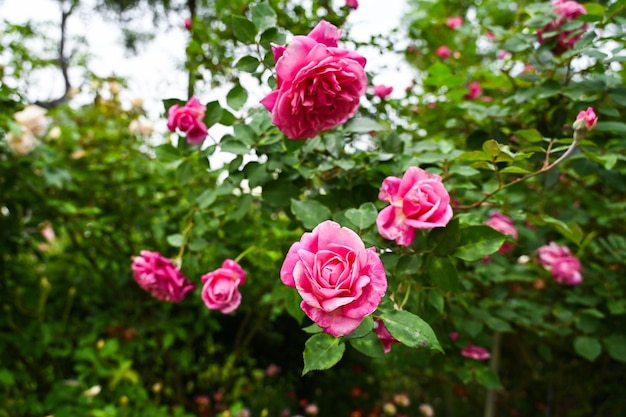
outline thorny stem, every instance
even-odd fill
[[[455,207],[460,210],[466,210],[481,206],[491,197],[501,191],[509,187],[546,172],[552,169],[565,160],[575,149],[580,139],[582,139],[583,135],[580,130],[575,130],[572,144],[568,148],[561,156],[551,163],[549,163],[549,157],[552,149],[553,141],[550,142],[546,151],[546,157],[542,166],[539,170],[527,174],[520,178],[516,178],[507,183],[502,183],[498,170],[496,170],[496,174],[499,183],[497,188],[490,192],[486,192],[483,198],[476,202],[469,205]]]

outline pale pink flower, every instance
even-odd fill
[[[582,283],[583,279],[581,272],[581,265],[579,260],[573,256],[565,256],[555,260],[553,264],[551,265],[550,270],[556,282],[560,284],[573,285],[578,285]]]
[[[446,24],[450,29],[455,30],[463,24],[463,18],[459,16],[455,16],[457,17],[451,17],[446,20]]]
[[[196,287],[191,281],[186,278],[174,263],[157,252],[142,250],[139,256],[133,257],[131,267],[135,281],[145,290],[157,299],[170,302],[181,302],[187,293]]]
[[[350,8],[353,9],[357,9],[359,5],[358,0],[346,0],[345,5]]]
[[[385,98],[391,94],[393,90],[393,86],[381,85],[383,84],[374,86],[374,94],[377,96],[381,98]]]
[[[597,117],[593,108],[589,106],[587,109],[579,112],[577,116],[573,126],[574,130],[579,130],[585,127],[587,131],[591,131],[597,122]]]
[[[509,52],[505,50],[500,50],[497,54],[498,59],[504,60],[505,59],[509,56]]]
[[[383,238],[396,241],[397,245],[410,246],[414,238],[416,229],[431,229],[437,227],[445,227],[453,215],[448,192],[443,185],[441,177],[417,167],[409,167],[402,178],[390,176],[383,181],[378,198],[391,204],[379,212],[376,222],[379,233]]]
[[[15,113],[14,118],[16,122],[30,131],[34,136],[40,137],[44,134],[48,127],[49,122],[46,116],[47,110],[37,105],[27,105],[24,109]]]
[[[451,50],[446,46],[445,45],[437,48],[435,52],[436,55],[443,59],[447,59],[450,58],[451,54]]]
[[[225,314],[231,313],[239,307],[242,297],[238,286],[246,282],[246,273],[237,262],[226,258],[221,267],[202,276],[200,280],[204,283],[201,294],[201,298],[209,310],[217,310]]]
[[[367,85],[367,77],[364,70],[366,59],[357,53],[338,47],[338,41],[341,36],[341,30],[323,19],[307,36],[295,36],[286,47],[275,45],[272,48],[276,64],[277,88],[260,101],[272,114],[272,121],[289,139],[298,139],[311,138],[324,131],[346,122],[358,110],[360,99],[365,93]]]
[[[204,141],[208,134],[207,128],[203,121],[206,111],[206,106],[202,105],[198,99],[194,96],[181,108],[177,103],[169,108],[167,126],[171,132],[182,131],[186,136],[187,143],[198,145]]]
[[[34,150],[38,146],[38,141],[30,130],[24,126],[18,126],[22,134],[15,134],[12,132],[8,133],[5,139],[9,148],[14,155],[18,156],[24,156],[28,154]]]
[[[491,213],[491,217],[483,223],[491,227],[497,231],[501,233],[512,237],[512,239],[517,240],[518,236],[518,232],[513,223],[513,220],[509,217],[503,214],[497,212]],[[512,244],[504,242],[499,251],[499,253],[504,253],[508,252],[514,248]]]
[[[434,411],[433,407],[430,404],[424,403],[419,406],[419,410],[423,417],[433,417],[434,415]]]
[[[472,100],[476,99],[482,95],[482,88],[479,82],[470,82],[468,86],[469,91],[465,96],[466,99]]]
[[[572,255],[571,252],[567,246],[558,246],[555,242],[551,242],[547,245],[541,246],[537,250],[541,264],[546,267],[551,267],[558,259]]]
[[[363,241],[355,232],[328,219],[315,227],[312,232],[304,233],[300,241],[295,243],[290,247],[280,271],[280,276],[283,283],[297,289],[303,300],[300,306],[307,316],[330,335],[341,336],[349,334],[359,326],[364,317],[375,311],[387,288],[387,281],[384,267],[375,248],[365,248]]]
[[[465,357],[481,361],[485,360],[490,358],[490,352],[484,348],[472,344],[468,344],[466,347],[461,350],[461,355]]]
[[[387,329],[383,321],[379,319],[375,319],[374,325],[375,327],[375,333],[381,342],[385,353],[390,353],[392,344],[399,343],[399,341],[392,336]]]
[[[559,55],[573,47],[582,37],[587,28],[587,23],[584,23],[583,26],[572,31],[565,31],[561,29],[564,24],[571,20],[575,19],[581,15],[586,14],[585,8],[580,4],[572,0],[553,0],[552,4],[554,8],[554,13],[561,16],[537,31],[537,38],[540,44],[551,42],[556,42],[552,49],[553,53]],[[556,33],[547,37],[544,36],[545,33]]]

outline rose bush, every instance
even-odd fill
[[[387,289],[387,281],[385,271],[379,256],[374,248],[365,248],[362,240],[355,232],[332,221],[325,221],[303,235],[300,241],[295,243],[290,247],[280,271],[280,278],[285,285],[296,288],[302,299],[301,308],[312,320],[326,332],[334,336],[348,335],[360,325],[364,317],[372,313],[376,309]]]
[[[367,79],[364,69],[366,61],[364,57],[354,52],[338,47],[338,42],[341,36],[341,30],[323,19],[307,36],[295,36],[287,46],[273,46],[273,52],[276,63],[276,75],[278,89],[271,92],[261,102],[272,114],[272,122],[290,139],[312,138],[321,132],[346,122],[358,109],[361,97],[365,94]]]

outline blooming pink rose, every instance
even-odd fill
[[[465,96],[466,99],[473,100],[481,96],[482,92],[482,90],[481,86],[479,82],[470,82],[468,86],[469,90],[469,91]]]
[[[246,273],[237,262],[226,258],[221,267],[202,276],[201,280],[204,284],[201,294],[201,298],[209,310],[217,310],[225,314],[227,314],[237,309],[241,302],[242,297],[238,287],[246,281]]]
[[[438,56],[443,59],[447,59],[451,56],[451,52],[449,48],[446,46],[439,46],[441,47],[437,48],[435,52],[437,56]]]
[[[465,357],[481,361],[488,359],[492,355],[490,355],[489,351],[484,348],[472,344],[468,344],[466,347],[461,350],[461,355]]]
[[[401,343],[391,335],[387,329],[383,321],[379,319],[375,319],[375,333],[381,342],[385,353],[390,353],[392,344],[397,343]]]
[[[303,300],[300,306],[307,316],[328,333],[334,336],[341,336],[349,334],[359,326],[365,316],[372,313],[378,306],[387,288],[386,273],[375,247],[366,248],[360,237],[355,232],[329,220],[321,223],[310,232],[304,233],[300,241],[293,244],[287,254],[280,272],[282,283],[297,289]]]
[[[579,16],[586,13],[585,8],[574,0],[553,0],[552,4],[554,8],[554,13],[562,17],[554,20],[544,27],[537,31],[537,38],[540,44],[557,41],[552,50],[554,54],[560,54],[572,48],[575,44],[583,35],[587,28],[587,23],[584,23],[583,26],[572,31],[562,31],[561,28],[567,22],[575,19]],[[544,33],[553,33],[557,33],[544,38]]]
[[[459,16],[455,16],[457,17],[451,17],[446,20],[446,24],[450,29],[455,30],[463,24],[463,18]]]
[[[573,255],[572,254],[567,246],[558,246],[555,242],[551,242],[547,245],[541,246],[537,250],[541,264],[546,267],[550,267],[561,258]]]
[[[378,196],[380,200],[389,202],[391,204],[379,212],[376,222],[380,236],[390,240],[395,240],[398,245],[410,246],[414,238],[416,229],[429,229],[437,227],[444,227],[449,222],[453,215],[448,192],[443,186],[441,177],[416,167],[409,167],[405,173],[402,179],[391,176],[384,180]]]
[[[575,256],[564,256],[555,260],[550,269],[554,279],[558,284],[577,285],[582,283],[583,278],[580,271],[581,267],[580,261]]]
[[[364,69],[366,59],[357,53],[337,47],[342,30],[323,20],[306,36],[297,36],[286,46],[272,46],[276,63],[277,83],[278,89],[267,95],[261,102],[272,114],[272,121],[289,139],[301,139],[315,137],[318,133],[344,123],[357,111],[361,97],[366,93],[367,79]]]
[[[348,7],[353,9],[357,9],[359,5],[358,0],[346,0],[345,4],[347,8]]]
[[[177,103],[169,108],[167,126],[171,132],[175,132],[177,129],[185,134],[188,143],[196,145],[201,144],[205,139],[208,134],[207,128],[203,121],[206,111],[206,107],[200,103],[198,99],[194,96],[181,108]]]
[[[384,98],[388,96],[392,93],[393,89],[393,87],[392,86],[382,85],[377,85],[375,86],[374,87],[374,94],[380,98]]]
[[[491,227],[497,231],[503,234],[511,236],[515,241],[518,237],[518,232],[513,223],[513,220],[509,217],[497,212],[491,213],[491,217],[483,223]],[[508,252],[514,248],[512,244],[504,242],[499,251],[500,253],[504,253]]]
[[[592,107],[588,107],[587,109],[579,112],[574,123],[573,128],[578,131],[584,127],[588,131],[592,130],[595,125],[597,121],[597,117]]]
[[[171,302],[178,302],[182,301],[186,293],[194,289],[195,285],[185,277],[172,261],[164,257],[157,252],[142,250],[139,256],[133,257],[131,267],[135,281],[145,290],[149,292],[152,296],[160,300]]]

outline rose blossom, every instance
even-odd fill
[[[451,17],[446,20],[446,24],[450,29],[455,30],[463,24],[463,18],[459,16],[455,16],[457,17]]]
[[[358,0],[346,0],[345,4],[347,8],[348,7],[353,9],[357,9],[359,5]]]
[[[24,126],[19,126],[21,131],[21,135],[17,135],[10,131],[6,137],[7,144],[13,154],[17,156],[24,156],[34,150],[37,145],[37,140],[33,134],[29,129]]]
[[[402,179],[391,176],[386,178],[382,183],[378,198],[383,201],[387,201],[391,204],[379,212],[376,222],[380,235],[386,239],[395,240],[398,245],[410,246],[414,238],[416,229],[429,229],[437,227],[444,227],[449,222],[453,215],[449,195],[442,183],[442,178],[417,167],[409,167],[405,173]]]
[[[375,324],[375,333],[381,342],[385,353],[390,353],[392,344],[400,342],[392,336],[387,329],[383,321],[379,319],[375,319],[374,326]]]
[[[451,52],[449,48],[446,46],[440,46],[440,47],[436,49],[435,54],[439,56],[439,57],[443,59],[447,59],[451,56]]]
[[[184,27],[186,30],[190,30],[192,27],[192,20],[190,19],[185,19],[184,22]]]
[[[201,144],[205,139],[208,134],[207,128],[203,121],[206,111],[206,107],[194,96],[181,108],[177,103],[169,108],[167,126],[172,133],[178,130],[186,134],[186,139],[188,143],[195,145]]]
[[[551,265],[550,269],[554,279],[558,284],[577,285],[582,284],[583,278],[580,271],[581,267],[580,261],[575,256],[566,256],[559,258]]]
[[[515,240],[518,238],[518,234],[517,230],[513,224],[513,220],[509,217],[497,212],[491,214],[489,219],[484,222],[484,224],[489,226],[501,233],[510,236]],[[508,252],[514,248],[512,244],[504,242],[499,251],[499,253],[504,253]]]
[[[349,334],[359,326],[365,316],[372,313],[378,306],[387,288],[386,273],[375,247],[365,248],[363,241],[355,232],[329,220],[319,224],[310,232],[304,233],[300,241],[295,243],[290,247],[280,271],[280,276],[283,283],[297,289],[303,300],[300,306],[306,315],[330,335],[341,336]]]
[[[164,257],[157,252],[142,250],[139,256],[133,257],[131,267],[135,281],[145,290],[149,292],[152,296],[160,300],[171,302],[178,302],[182,301],[186,293],[194,289],[195,285],[185,277],[172,261]]]
[[[272,49],[276,63],[277,84],[278,89],[271,92],[261,102],[272,114],[272,121],[289,139],[298,139],[311,138],[324,131],[346,122],[358,109],[361,96],[365,95],[367,80],[364,68],[367,59],[356,53],[336,46],[341,35],[341,30],[322,19],[315,28],[306,36],[296,36],[286,47],[273,45]]]
[[[465,96],[466,99],[473,100],[477,98],[482,94],[482,90],[481,86],[479,82],[470,82],[468,86],[469,90],[469,91]]]
[[[37,105],[27,105],[23,110],[16,112],[13,116],[17,123],[26,128],[36,136],[42,136],[45,132],[48,126],[48,120],[45,116],[47,110]]]
[[[541,264],[546,267],[550,267],[559,259],[567,256],[571,256],[571,252],[567,246],[558,246],[555,242],[551,242],[547,245],[541,246],[537,250]]]
[[[585,23],[579,28],[572,31],[561,31],[561,27],[570,20],[574,20],[579,16],[586,13],[585,8],[574,0],[553,0],[552,4],[554,8],[554,13],[560,17],[554,20],[544,27],[537,31],[537,38],[540,44],[556,41],[556,43],[552,50],[557,55],[562,53],[572,48],[575,44],[583,35],[587,28],[587,23]],[[558,32],[555,34],[545,38],[543,34],[552,32]]]
[[[200,278],[204,285],[201,293],[201,297],[207,307],[212,310],[218,310],[223,313],[227,314],[237,309],[241,302],[242,297],[238,287],[246,281],[246,273],[236,261],[226,259],[220,268],[208,273]]]
[[[597,121],[597,117],[593,108],[589,106],[587,109],[579,112],[573,125],[574,130],[579,130],[585,127],[587,131],[592,130],[595,125]]]
[[[383,84],[374,86],[374,94],[379,97],[384,98],[388,96],[392,93],[393,89],[393,87],[392,86],[382,85]]]
[[[489,351],[484,348],[472,344],[468,344],[466,347],[461,350],[461,355],[465,357],[481,361],[488,359],[492,355],[490,355]]]

